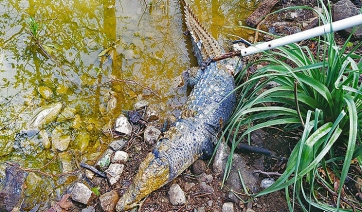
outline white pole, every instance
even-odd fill
[[[241,50],[241,56],[245,56],[271,49],[281,46],[297,42],[314,37],[322,35],[328,33],[332,31],[337,31],[357,26],[362,24],[362,14],[354,16],[334,22],[332,22],[332,26],[328,24],[314,28],[294,34],[263,43],[257,44]]]

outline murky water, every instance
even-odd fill
[[[40,186],[35,183],[34,187],[30,187],[23,208],[28,209],[41,202],[43,197],[32,197],[37,190],[47,190],[46,199],[61,194],[66,185],[74,179],[62,173],[75,171],[76,167],[75,161],[92,163],[112,139],[102,132],[112,127],[115,119],[125,110],[132,109],[132,105],[141,99],[148,100],[159,112],[162,118],[171,115],[177,115],[178,109],[186,99],[185,90],[176,88],[177,83],[174,79],[187,68],[196,63],[190,50],[189,38],[184,35],[184,25],[179,1],[155,0],[102,0],[56,1],[0,0],[0,168],[0,183],[4,180],[5,161],[18,162],[22,167],[42,169],[34,174],[47,182]],[[220,42],[230,39],[237,39],[237,36],[247,38],[251,35],[237,27],[255,8],[257,0],[240,0],[201,0],[189,2],[201,21]],[[18,132],[29,130],[29,123],[36,110],[57,103],[62,103],[61,115],[38,128],[43,130],[43,135],[24,143],[14,141],[22,135]],[[69,148],[61,153],[53,147],[47,148],[44,139],[55,140],[55,136],[70,140]]]

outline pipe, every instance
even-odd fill
[[[249,47],[241,50],[241,56],[245,56],[271,49],[281,46],[301,41],[307,39],[315,37],[331,32],[333,32],[357,26],[362,24],[362,13],[351,17],[334,22],[321,26],[317,27],[291,35],[280,38],[270,41],[258,44]]]

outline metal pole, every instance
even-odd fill
[[[344,19],[321,26],[304,31],[291,35],[280,38],[270,41],[258,44],[249,47],[241,50],[241,56],[245,56],[271,49],[281,46],[301,41],[307,39],[322,35],[333,31],[333,32],[357,26],[362,24],[362,14],[354,16]]]

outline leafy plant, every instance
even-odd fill
[[[258,129],[270,127],[277,125],[292,130],[302,129],[302,136],[290,155],[286,169],[282,176],[270,187],[254,196],[258,197],[281,189],[285,189],[290,211],[294,210],[294,201],[298,201],[304,211],[310,211],[312,207],[328,211],[350,207],[360,208],[354,194],[345,194],[344,183],[351,172],[350,166],[357,160],[359,172],[362,166],[361,128],[362,124],[362,86],[359,78],[362,73],[362,57],[354,53],[358,47],[362,45],[362,41],[348,52],[346,48],[351,45],[350,36],[343,46],[339,47],[335,41],[333,32],[317,39],[317,54],[307,47],[296,44],[291,44],[273,51],[263,53],[262,59],[248,64],[245,70],[260,63],[267,64],[253,75],[245,83],[239,83],[240,99],[238,106],[225,131],[228,140],[232,140],[232,152],[245,136]],[[330,23],[332,19],[326,6],[320,1],[324,14],[319,13],[322,24]],[[228,177],[231,167],[233,154],[230,154],[224,176],[224,180]],[[335,206],[326,201],[336,197]],[[289,197],[289,189],[293,184],[293,194]],[[268,89],[265,88],[272,83],[278,86]],[[243,126],[248,126],[247,130],[243,131]],[[306,202],[308,206],[304,206]]]
[[[38,39],[39,25],[35,20],[33,17],[29,17],[27,20],[27,23],[31,34],[34,39]]]

